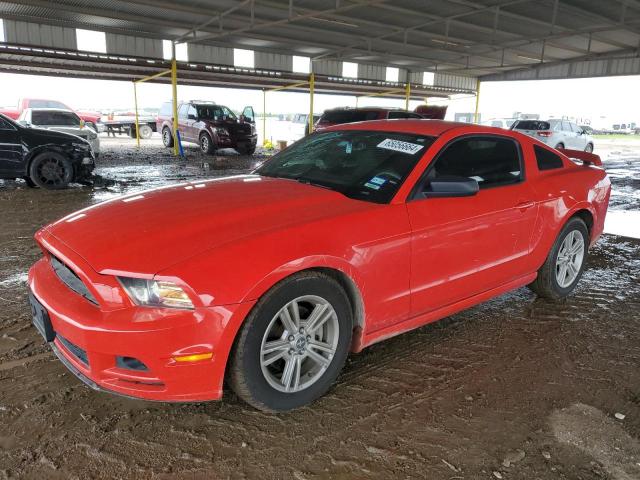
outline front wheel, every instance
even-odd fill
[[[575,288],[583,272],[588,252],[589,234],[586,225],[582,219],[575,217],[568,221],[557,238],[545,262],[539,270],[537,278],[528,287],[542,297],[555,300],[559,300],[569,295]]]
[[[47,189],[61,189],[66,188],[73,179],[73,167],[70,161],[62,155],[56,152],[44,152],[37,155],[33,160],[29,168],[29,176],[33,183],[39,187]]]
[[[594,148],[593,144],[589,143],[590,144],[587,144],[585,148],[585,152],[590,153],[592,153],[594,149]]]
[[[562,143],[560,143],[555,146],[555,149],[564,149],[565,147],[566,146]]]
[[[275,286],[258,302],[246,320],[236,340],[231,358],[229,376],[231,386],[238,396],[251,405],[261,410],[274,412],[291,410],[313,402],[326,393],[337,377],[345,362],[351,341],[352,327],[352,315],[349,300],[337,280],[319,272],[306,272],[291,276]]]
[[[216,149],[214,144],[209,134],[207,133],[202,133],[199,139],[199,143],[201,151],[206,154],[211,154],[215,153]]]
[[[174,139],[173,140],[173,135],[171,131],[168,127],[164,127],[162,131],[162,138],[164,146],[168,148],[173,147]]]

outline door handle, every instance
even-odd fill
[[[535,202],[531,201],[520,201],[516,206],[516,208],[520,209],[523,212],[532,207],[535,205]]]

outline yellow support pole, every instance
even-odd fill
[[[172,123],[173,129],[174,148],[173,149],[174,156],[179,156],[178,137],[177,133],[178,129],[178,111],[177,104],[178,106],[177,95],[177,71],[176,52],[175,43],[172,42],[172,49],[171,72],[172,96],[172,105],[173,119]]]
[[[476,99],[474,117],[474,123],[479,123],[479,111],[480,91],[481,83],[479,78],[477,79],[476,90]]]
[[[136,140],[137,146],[139,149],[140,145],[139,120],[138,108],[137,95],[137,83],[133,81],[134,90],[134,94],[135,114],[135,118]]]
[[[263,89],[263,123],[262,127],[263,133],[263,146],[267,145],[266,130],[266,89]]]
[[[405,92],[405,110],[408,111],[409,111],[409,106],[411,94],[411,87],[410,82],[407,82]]]
[[[313,133],[313,128],[314,124],[313,120],[314,108],[314,95],[315,81],[314,72],[310,73],[309,81],[310,103],[310,108],[308,124],[308,132],[309,134]]]

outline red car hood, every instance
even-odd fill
[[[287,180],[248,175],[181,184],[117,198],[76,212],[46,227],[51,234],[81,256],[98,272],[107,274],[122,273],[154,274],[167,267],[212,248],[265,232],[308,221],[369,208],[367,203],[349,199],[336,192]]]

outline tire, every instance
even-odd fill
[[[27,177],[23,177],[27,186],[30,188],[36,188],[37,186],[30,177],[26,176]]]
[[[162,137],[163,143],[165,147],[169,148],[173,147],[174,142],[173,135],[171,131],[168,127],[164,127],[162,130]]]
[[[247,318],[238,335],[231,353],[229,369],[229,384],[239,397],[257,409],[270,412],[288,411],[311,403],[326,393],[334,382],[344,365],[350,348],[353,325],[350,302],[344,290],[336,280],[322,273],[310,271],[293,275],[276,285],[260,299]],[[283,311],[289,312],[289,319],[295,318],[293,306],[294,302],[298,306],[300,331],[286,330]],[[323,322],[321,326],[305,331],[310,312],[316,309],[321,313],[315,319]],[[281,345],[270,352],[264,352],[271,341]],[[289,382],[284,376],[288,365],[292,367]],[[318,341],[322,342],[323,351],[313,345]],[[323,360],[318,362],[316,354]],[[262,364],[271,361],[267,366]]]
[[[564,149],[565,147],[566,146],[562,143],[560,143],[555,146],[555,149]]]
[[[592,153],[594,149],[594,145],[592,143],[588,143],[585,148],[585,152],[590,153]]]
[[[208,133],[201,133],[199,137],[199,141],[200,149],[204,154],[214,154],[216,150],[215,145],[211,137]]]
[[[581,218],[573,217],[565,225],[558,236],[545,262],[539,270],[537,278],[528,287],[541,297],[553,300],[560,300],[568,296],[575,288],[583,273],[588,256],[589,234],[585,223]],[[569,260],[565,265],[571,262],[570,258],[577,258],[581,256],[579,267],[572,263],[572,267],[567,269],[566,275],[573,275],[572,270],[577,271],[574,278],[565,277],[564,282],[562,280],[563,267],[558,258],[564,248],[565,240],[572,244],[571,234],[578,245],[580,242],[576,239],[580,238],[582,242],[582,248],[574,255],[568,255]]]
[[[39,187],[53,190],[66,188],[73,179],[74,173],[73,167],[70,161],[62,155],[56,152],[47,151],[39,154],[32,160],[29,169],[29,176],[33,183]]]
[[[255,153],[256,149],[256,145],[252,145],[248,147],[238,147],[237,150],[241,155],[252,155]]]
[[[152,134],[153,134],[153,130],[149,125],[145,124],[141,125],[139,129],[140,138],[147,139],[151,138]]]

